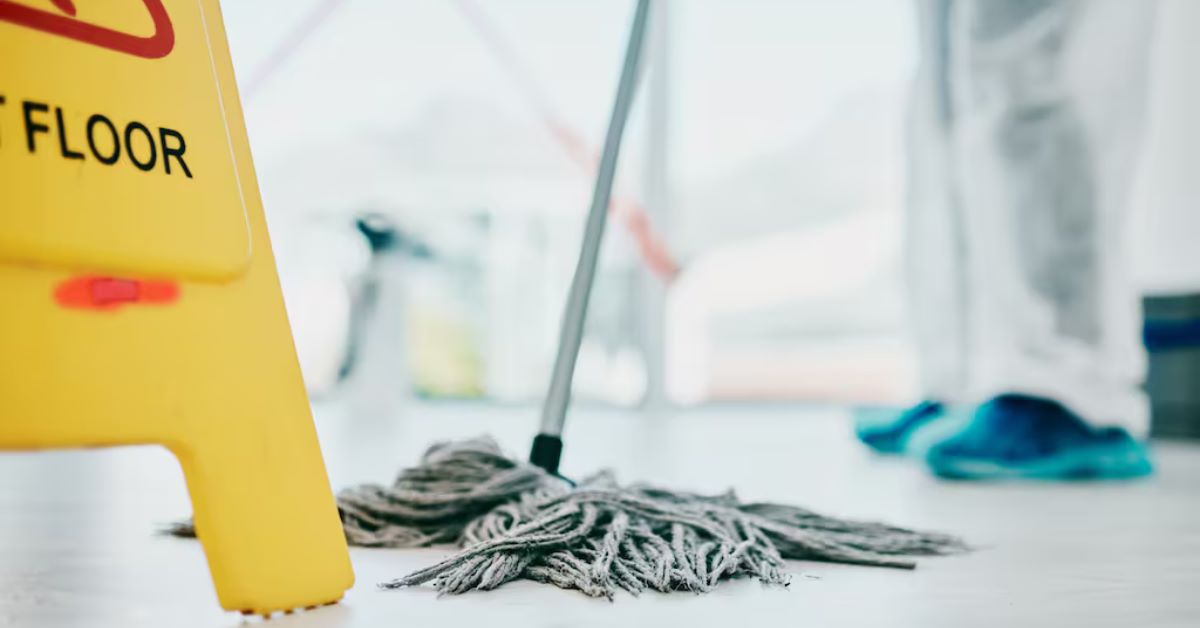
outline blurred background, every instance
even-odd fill
[[[539,403],[547,385],[559,320],[591,192],[593,163],[606,123],[633,3],[604,0],[406,0],[387,3],[350,0],[260,0],[223,6],[263,197],[306,383],[315,399],[354,399],[376,410],[413,400],[469,399],[514,405]],[[788,400],[899,404],[914,398],[915,357],[906,329],[902,263],[905,98],[917,56],[911,4],[890,0],[657,2],[642,85],[622,156],[614,207],[575,382],[577,400],[622,407]],[[1200,84],[1186,66],[1200,51],[1174,17],[1199,18],[1200,5],[1179,0],[1164,3],[1157,41],[1148,164],[1139,180],[1133,237],[1140,243],[1137,274],[1149,295],[1190,294],[1200,287],[1200,260],[1185,236],[1200,228],[1186,165],[1197,163],[1200,127],[1189,115],[1200,103]]]
[[[1129,626],[1197,625],[1200,460],[1195,444],[1155,442],[1156,480],[1125,485],[946,483],[906,460],[873,455],[850,435],[851,418],[917,401],[917,354],[909,331],[904,262],[907,91],[917,63],[916,1],[897,0],[655,0],[641,82],[623,147],[611,213],[575,379],[566,476],[612,467],[627,478],[707,493],[734,485],[746,500],[813,505],[819,512],[954,532],[985,549],[960,562],[930,561],[914,574],[804,564],[803,595],[780,596],[746,581],[738,594],[655,608],[695,626],[744,622],[750,615],[832,618],[818,625],[864,624],[963,625],[1077,625],[1081,611]],[[288,314],[332,487],[385,482],[435,442],[492,434],[507,452],[523,454],[546,389],[634,5],[632,0],[225,0],[221,5]],[[199,544],[164,542],[157,531],[191,512],[183,476],[173,454],[158,448],[0,455],[0,626],[248,625],[217,610]],[[1154,436],[1200,437],[1200,182],[1200,36],[1200,0],[1162,0],[1153,41],[1147,132],[1134,188],[1130,229],[1137,280],[1144,293]],[[435,562],[439,549],[400,553],[358,549],[353,556],[359,584],[344,605],[271,621],[304,625],[382,624],[381,613],[441,625],[486,613],[488,626],[536,616],[563,625],[640,625],[651,596],[606,606],[620,618],[548,598],[466,596],[452,608],[428,591],[382,595],[373,585]]]

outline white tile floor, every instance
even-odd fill
[[[916,572],[798,563],[790,590],[767,589],[750,582],[730,583],[709,596],[648,594],[605,602],[531,583],[515,583],[495,592],[440,599],[430,590],[378,591],[373,584],[437,560],[442,551],[352,550],[358,583],[340,605],[271,620],[275,626],[471,626],[479,628],[581,626],[915,626],[919,627],[1016,626],[1200,626],[1200,446],[1161,444],[1156,450],[1161,473],[1150,481],[1107,485],[974,485],[937,482],[906,462],[873,458],[852,443],[845,414],[836,410],[728,407],[659,417],[581,411],[571,420],[564,472],[576,475],[601,466],[613,466],[621,476],[710,492],[734,485],[745,498],[789,501],[831,513],[874,518],[956,532],[984,548],[968,556],[924,560]],[[242,617],[219,611],[198,544],[153,535],[158,524],[189,512],[182,478],[170,454],[155,448],[0,455],[0,626],[235,626]],[[537,412],[461,406],[416,407],[399,420],[353,416],[336,406],[318,410],[318,423],[334,487],[361,481],[387,481],[399,466],[412,462],[429,441],[489,432],[522,456]]]

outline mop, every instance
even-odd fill
[[[650,0],[638,0],[587,220],[581,250],[568,297],[550,386],[528,464],[507,456],[488,438],[433,445],[417,466],[403,470],[391,486],[367,485],[344,490],[337,499],[346,537],[351,546],[409,548],[453,544],[461,550],[436,564],[380,585],[389,589],[429,584],[442,593],[459,594],[474,590],[490,590],[517,579],[527,579],[610,599],[621,589],[635,595],[646,590],[707,592],[726,579],[745,577],[770,585],[789,584],[785,560],[807,560],[910,569],[916,565],[909,557],[951,554],[967,549],[956,537],[875,523],[832,518],[798,507],[769,503],[742,503],[733,492],[705,495],[641,485],[620,485],[611,472],[604,471],[574,483],[557,475],[563,446],[561,437],[609,203],[621,138],[634,94]],[[186,522],[169,532],[191,537],[196,531]]]

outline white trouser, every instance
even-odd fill
[[[1126,222],[1131,184],[1142,128],[1154,2],[1147,0],[924,0],[918,1],[922,50],[911,110],[908,236],[908,260],[912,311],[922,362],[922,381],[927,397],[972,404],[1005,392],[1023,393],[1056,399],[1095,425],[1121,425],[1140,437],[1148,430],[1148,402],[1140,388],[1147,363],[1140,335],[1140,300],[1130,277]]]

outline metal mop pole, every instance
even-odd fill
[[[543,408],[539,433],[534,439],[530,456],[531,462],[551,473],[557,473],[562,451],[562,433],[570,398],[573,375],[580,346],[600,247],[604,231],[622,136],[636,88],[650,0],[639,0],[634,15],[614,103],[598,170],[579,257],[571,284],[563,316],[559,341],[550,384]]]

